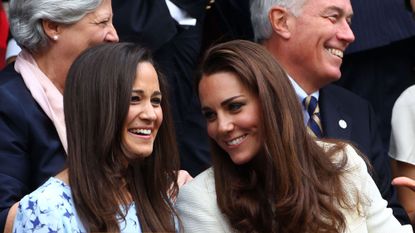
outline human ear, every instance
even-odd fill
[[[42,26],[45,33],[50,39],[55,41],[58,40],[60,32],[60,27],[58,23],[48,20],[42,20]]]
[[[292,15],[289,13],[287,9],[282,7],[276,6],[277,7],[272,7],[268,15],[270,23],[274,32],[275,33],[279,36],[285,39],[289,39],[291,35],[289,20]]]

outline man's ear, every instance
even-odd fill
[[[42,20],[42,23],[43,29],[45,33],[49,38],[49,39],[53,40],[57,40],[58,37],[60,33],[60,26],[58,23],[48,20]]]
[[[273,31],[280,36],[285,39],[289,39],[291,35],[291,31],[290,25],[288,22],[290,19],[291,14],[290,13],[287,9],[282,7],[276,6],[277,7],[272,7],[268,15]]]

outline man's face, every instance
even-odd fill
[[[338,80],[341,75],[340,68],[342,61],[344,51],[350,43],[354,41],[355,37],[350,27],[351,19],[353,13],[350,0],[306,0],[299,16],[289,16],[294,18],[292,25],[291,36],[287,43],[290,48],[288,56],[295,68],[295,73],[289,74],[294,76],[301,74],[305,80],[317,90],[331,82]]]
[[[410,3],[412,8],[412,12],[414,12],[415,14],[415,0],[410,0]]]

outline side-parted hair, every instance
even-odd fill
[[[260,112],[261,123],[260,127],[264,143],[258,155],[251,161],[246,164],[238,166],[233,163],[229,155],[211,138],[213,164],[217,201],[220,209],[228,218],[233,228],[240,232],[282,232],[286,233],[311,232],[315,233],[320,232],[340,233],[345,229],[345,218],[339,208],[355,208],[354,204],[350,204],[340,178],[345,169],[348,157],[344,156],[335,163],[331,160],[336,153],[342,153],[345,144],[333,142],[333,146],[325,152],[307,132],[304,123],[299,101],[284,71],[274,58],[261,45],[247,41],[238,40],[217,45],[208,50],[203,58],[197,85],[207,76],[220,72],[230,72],[236,75],[244,86],[251,92],[258,97],[262,112]]]
[[[102,44],[86,50],[75,61],[69,70],[64,93],[64,109],[68,140],[68,158],[69,182],[72,192],[75,206],[83,224],[88,232],[119,232],[118,220],[119,216],[125,218],[124,210],[131,204],[124,191],[129,191],[136,206],[137,215],[143,232],[175,232],[173,218],[176,214],[172,206],[169,195],[173,196],[177,195],[178,187],[176,182],[179,165],[173,125],[167,100],[166,83],[160,74],[158,74],[160,87],[163,97],[161,103],[163,114],[163,120],[155,140],[152,154],[145,158],[138,158],[134,160],[127,160],[126,154],[131,152],[127,151],[122,142],[123,127],[129,110],[132,91],[139,63],[146,62],[153,64],[151,56],[147,50],[137,45],[130,43]]]
[[[302,8],[306,0],[250,0],[251,23],[253,28],[255,41],[260,42],[270,38],[272,33],[272,27],[269,21],[269,17],[268,15],[271,8],[275,6],[279,6],[285,8],[297,17],[300,13]]]
[[[44,20],[48,20],[56,23],[69,25],[77,22],[88,13],[93,11],[98,8],[102,1],[103,0],[11,0],[9,7],[11,33],[18,44],[31,52],[36,52],[48,45],[48,38],[43,29],[42,22]]]

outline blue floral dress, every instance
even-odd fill
[[[36,190],[22,199],[19,204],[15,220],[13,226],[13,232],[16,233],[26,232],[51,233],[57,232],[62,233],[77,233],[86,232],[76,212],[72,198],[70,187],[62,181],[52,177]],[[135,204],[129,206],[125,221],[120,220],[120,228],[121,232],[129,232],[142,233],[138,219],[136,215]]]

